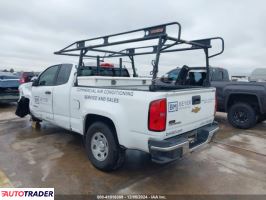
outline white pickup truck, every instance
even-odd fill
[[[81,65],[79,64],[60,64],[49,67],[39,75],[38,79],[31,83],[22,84],[19,89],[20,93],[20,100],[18,109],[23,110],[25,99],[30,110],[26,114],[31,114],[34,120],[39,121],[43,120],[80,134],[84,136],[85,145],[87,154],[93,165],[99,169],[107,171],[118,168],[123,163],[126,149],[134,149],[146,152],[150,154],[153,161],[163,163],[175,160],[181,157],[185,154],[205,145],[209,142],[218,128],[217,124],[214,120],[216,102],[215,97],[215,88],[206,86],[192,87],[184,85],[180,85],[169,89],[161,88],[151,89],[150,85],[154,85],[153,78],[147,78],[118,76],[104,76],[100,74],[91,74],[91,70],[90,66]],[[105,65],[99,65],[100,61],[97,58],[97,71],[103,69]]]

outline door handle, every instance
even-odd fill
[[[51,91],[45,91],[45,95],[46,94],[50,95],[51,93]]]

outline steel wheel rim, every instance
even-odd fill
[[[92,152],[94,157],[99,161],[103,161],[107,158],[109,149],[107,140],[104,134],[100,132],[95,132],[97,133],[94,133],[91,139],[91,150]]]

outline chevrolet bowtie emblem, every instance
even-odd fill
[[[202,108],[195,106],[197,107],[192,108],[191,112],[198,113],[201,109]]]

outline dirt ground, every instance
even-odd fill
[[[116,194],[210,194],[266,194],[266,122],[259,124],[254,128],[249,130],[234,129],[227,123],[225,114],[218,113],[216,119],[219,123],[220,130],[208,147],[185,157],[175,162],[164,165],[159,165],[151,162],[148,155],[142,152],[132,150],[127,152],[126,163],[120,170],[110,173],[101,172],[92,166],[86,156],[82,141],[82,137],[47,123],[42,123],[41,129],[33,129],[28,117],[20,119],[14,115],[15,104],[0,104],[0,187],[54,187],[57,194],[105,194],[109,193]]]

